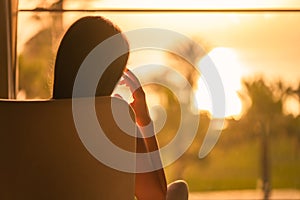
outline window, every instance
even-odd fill
[[[179,160],[166,168],[168,180],[183,178],[187,180],[194,195],[199,192],[217,190],[252,190],[251,198],[258,194],[256,188],[263,189],[265,196],[272,195],[277,199],[281,195],[288,199],[295,197],[299,199],[300,183],[300,68],[300,25],[300,5],[298,1],[245,1],[241,4],[234,0],[228,1],[217,0],[209,1],[141,1],[78,1],[74,0],[48,1],[37,1],[19,0],[17,52],[19,74],[17,98],[22,99],[51,98],[53,73],[56,52],[60,41],[64,33],[71,24],[82,16],[93,15],[102,15],[115,23],[125,32],[140,29],[168,30],[186,37],[191,40],[173,40],[163,41],[166,49],[172,49],[173,53],[162,50],[144,49],[132,52],[128,63],[130,68],[137,71],[140,79],[144,82],[161,82],[161,77],[168,88],[152,85],[146,86],[147,96],[161,146],[167,145],[177,132],[178,128],[178,118],[171,113],[179,112],[174,102],[179,99],[181,110],[201,117],[197,134],[191,146]],[[226,103],[225,124],[218,142],[207,156],[201,159],[197,157],[199,149],[203,142],[209,123],[215,117],[212,111],[212,103],[205,78],[201,72],[201,62],[208,57],[212,60],[221,78],[224,88]],[[188,130],[191,119],[184,123],[184,130]],[[177,78],[178,74],[190,84],[190,88],[186,87],[184,80]],[[192,64],[179,57],[179,54],[185,56]],[[203,51],[196,51],[194,45],[199,45]]]

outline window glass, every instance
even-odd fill
[[[180,109],[200,117],[199,128],[191,146],[181,158],[170,166],[166,167],[166,173],[169,181],[182,178],[188,181],[192,193],[216,190],[249,190],[255,193],[256,189],[273,190],[272,195],[283,194],[289,199],[295,196],[299,199],[300,181],[300,61],[299,53],[300,49],[300,11],[246,11],[242,12],[212,11],[156,11],[150,12],[146,10],[134,11],[95,11],[37,12],[24,10],[38,7],[49,8],[56,1],[29,1],[33,4],[26,4],[21,0],[20,5],[18,35],[19,81],[19,98],[33,99],[38,98],[51,98],[54,62],[59,43],[67,28],[75,21],[81,17],[89,15],[101,15],[113,21],[125,32],[141,29],[169,30],[189,38],[191,40],[180,40],[170,37],[168,41],[162,41],[165,48],[175,50],[173,54],[163,50],[147,49],[131,52],[128,68],[138,71],[137,75],[144,83],[162,80],[169,88],[151,84],[145,87],[151,114],[158,132],[160,146],[166,146],[178,132]],[[212,150],[205,158],[199,159],[198,154],[209,124],[214,116],[209,91],[201,70],[201,62],[208,57],[212,59],[222,81],[226,97],[225,125],[218,141]],[[63,6],[54,8],[74,9],[139,8],[154,8],[143,0],[140,6],[110,1],[77,1],[65,0]],[[279,0],[274,3],[249,3],[247,8],[252,8],[259,4],[260,8],[285,9],[297,8],[297,1],[290,1],[290,5]],[[189,81],[192,87],[188,88],[173,74],[172,70]],[[216,8],[205,0],[195,8]],[[221,5],[217,8],[244,7],[229,0],[232,4]],[[183,130],[188,131],[191,118],[183,123]],[[179,57],[179,53],[193,62],[189,63]],[[204,48],[201,52],[195,50],[195,44]],[[146,71],[139,71],[142,66],[147,66]],[[162,70],[161,66],[167,66],[167,70]],[[166,5],[159,8],[171,8]],[[180,107],[175,103],[180,101]],[[179,96],[174,95],[177,91]]]

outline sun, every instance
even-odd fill
[[[238,59],[238,55],[237,57],[236,51],[230,48],[219,47],[212,50],[208,55],[213,62],[221,78],[223,85],[225,94],[226,106],[226,112],[224,117],[230,117],[228,116],[238,117],[241,115],[242,109],[242,104],[237,92],[241,89],[241,84],[240,80],[243,75],[242,67],[242,63]],[[196,92],[196,103],[199,110],[206,110],[212,113],[212,101],[210,95],[209,88],[205,81],[205,77],[201,77],[198,81],[198,88]]]

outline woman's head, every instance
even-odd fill
[[[59,47],[56,59],[55,66],[53,94],[53,98],[57,99],[64,98],[71,98],[74,84],[77,73],[82,63],[89,53],[100,43],[114,35],[119,34],[122,36],[122,42],[120,45],[129,49],[128,43],[125,37],[121,33],[120,29],[107,20],[101,17],[84,17],[75,22],[67,31],[64,36]],[[100,79],[96,91],[96,96],[106,96],[111,95],[126,66],[128,58],[128,52],[118,58],[107,67]],[[99,62],[101,62],[102,57],[99,57]]]

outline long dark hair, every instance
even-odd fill
[[[66,32],[61,42],[57,53],[54,71],[53,99],[71,98],[75,79],[78,71],[83,61],[93,48],[94,48],[103,41],[112,36],[121,33],[121,30],[116,26],[106,19],[99,17],[90,16],[88,17],[84,17],[75,22]],[[118,81],[122,75],[127,63],[129,52],[117,58],[113,63],[111,63],[101,77],[96,90],[96,96],[109,96],[113,91]],[[123,39],[122,44],[119,45],[125,45],[129,49],[128,43],[124,35],[121,34]],[[101,57],[99,57],[99,61],[101,61]]]

